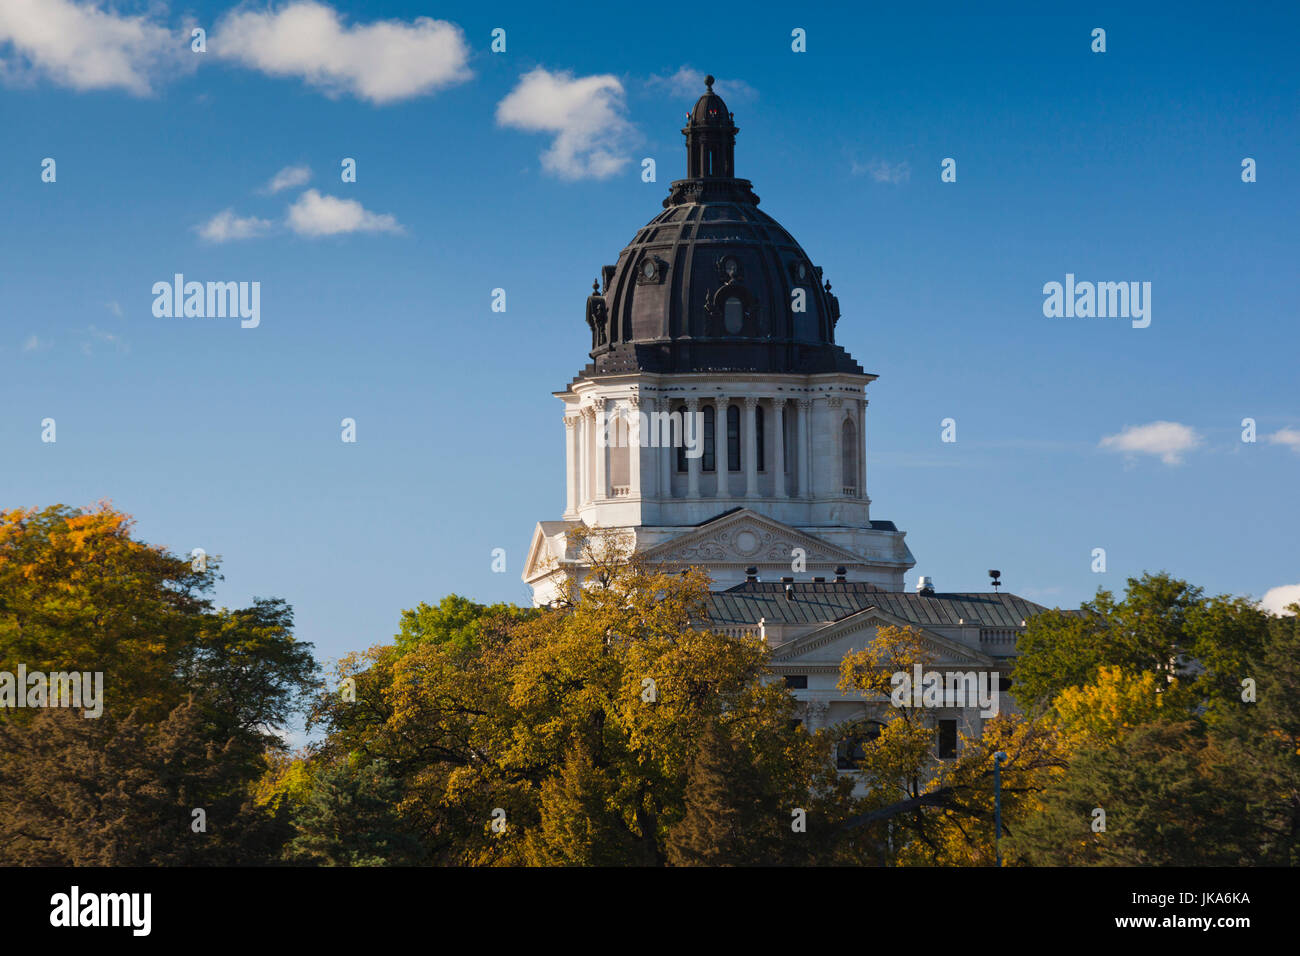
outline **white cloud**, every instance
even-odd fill
[[[664,76],[652,74],[647,81],[647,86],[653,89],[661,90],[674,97],[694,100],[705,92],[705,72],[683,64],[674,74]],[[734,79],[716,80],[713,86],[714,92],[726,100],[742,101],[755,98],[758,92],[745,81]]]
[[[1285,610],[1291,604],[1300,602],[1300,584],[1277,586],[1267,591],[1259,603],[1264,608],[1276,614],[1290,613]]]
[[[851,162],[851,174],[856,175],[869,174],[875,182],[896,184],[910,180],[910,165],[906,160],[893,164],[883,160],[874,160],[868,163],[860,163],[855,160]]]
[[[543,169],[564,179],[606,178],[615,174],[628,163],[629,157],[623,153],[636,131],[625,117],[624,87],[613,75],[595,75],[576,79],[571,72],[551,72],[539,67],[524,75],[514,89],[498,104],[496,118],[499,125],[529,131],[555,134],[551,146],[540,155]]]
[[[230,208],[217,213],[213,218],[197,227],[200,236],[205,240],[218,243],[236,240],[255,238],[266,234],[273,227],[270,221],[254,217],[240,217]]]
[[[401,233],[405,230],[391,214],[378,214],[367,211],[357,200],[346,200],[323,195],[312,189],[305,191],[288,210],[287,222],[290,228],[300,235],[314,238],[318,237],[356,232],[378,232]]]
[[[1287,427],[1280,430],[1268,436],[1267,439],[1270,443],[1286,445],[1296,452],[1300,454],[1300,429],[1292,428]]]
[[[294,188],[304,185],[311,179],[312,173],[310,167],[303,165],[285,167],[278,171],[267,184],[263,187],[262,192],[268,194],[275,194],[285,189]]]
[[[96,343],[104,345],[120,353],[129,352],[129,348],[121,336],[98,328],[92,325],[84,331],[91,337],[81,342],[81,351],[87,355],[93,354]]]
[[[1191,427],[1175,422],[1157,421],[1145,425],[1125,427],[1120,433],[1104,437],[1099,446],[1131,454],[1143,454],[1158,455],[1166,465],[1181,465],[1185,453],[1201,445],[1201,436]]]
[[[464,81],[472,75],[467,65],[469,52],[462,30],[454,24],[421,16],[409,22],[390,20],[345,26],[335,10],[314,0],[298,0],[274,12],[240,9],[227,13],[218,23],[207,47],[216,55],[271,75],[297,77],[331,95],[349,94],[379,105],[428,93]]]
[[[111,313],[116,317],[121,318],[123,315],[123,310],[120,304],[116,300],[106,303],[106,306]]]
[[[48,349],[52,343],[47,340],[41,340],[36,334],[29,334],[22,344],[22,352],[31,352]]]
[[[41,75],[59,84],[77,90],[122,89],[139,96],[151,95],[159,78],[195,68],[197,57],[189,51],[184,36],[142,15],[128,16],[105,10],[97,0],[0,0],[0,51],[9,46],[18,56],[13,60],[0,60],[0,71],[12,78],[26,72]]]

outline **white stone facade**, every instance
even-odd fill
[[[565,531],[579,525],[624,530],[647,557],[668,562],[681,559],[663,545],[697,532],[699,524],[734,509],[745,508],[803,537],[803,547],[825,551],[823,574],[843,565],[849,581],[866,581],[891,590],[902,590],[904,573],[915,564],[900,531],[872,526],[867,488],[865,387],[876,376],[843,374],[808,375],[740,373],[640,374],[579,380],[558,396],[565,405],[566,504],[562,522],[544,522],[537,527],[524,575],[539,605],[553,601],[563,574],[555,564],[577,559],[565,550]],[[744,536],[707,562],[718,590],[743,581],[745,567],[758,564],[767,574],[790,573],[793,555],[759,548]],[[689,414],[705,426],[702,435],[684,423]],[[697,437],[698,456],[681,447]]]

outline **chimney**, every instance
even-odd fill
[[[932,578],[928,576],[921,576],[918,580],[916,588],[918,594],[930,596],[934,595],[935,591]]]
[[[784,587],[785,596],[788,601],[793,601],[795,598],[795,592],[792,584],[788,583]]]
[[[758,579],[758,570],[756,566],[750,566],[746,568],[746,583],[757,583]]]
[[[845,566],[837,566],[835,569],[835,579],[837,583],[846,583],[846,578],[847,570]]]

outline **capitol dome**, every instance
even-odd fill
[[[834,340],[840,307],[821,271],[779,222],[758,209],[759,199],[748,180],[735,178],[735,123],[722,98],[712,91],[713,77],[706,77],[707,90],[696,103],[683,130],[688,154],[687,177],[673,182],[663,210],[633,237],[614,265],[605,266],[587,301],[586,319],[592,335],[591,364],[581,373],[585,376],[648,372],[744,371],[807,374],[826,372],[862,373],[862,369]]]

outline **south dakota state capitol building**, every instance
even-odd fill
[[[581,571],[582,555],[567,534],[582,526],[619,530],[646,562],[670,568],[702,567],[714,581],[708,626],[719,631],[760,635],[772,651],[772,665],[802,705],[802,718],[810,728],[854,722],[868,738],[887,717],[891,704],[837,691],[840,661],[848,651],[866,646],[880,624],[911,625],[922,631],[935,670],[997,671],[1005,689],[1017,638],[1041,606],[1005,592],[949,593],[935,591],[924,577],[915,592],[905,590],[904,575],[917,564],[901,532],[892,521],[873,519],[867,488],[866,387],[875,380],[834,340],[841,308],[821,270],[779,223],[761,210],[751,183],[734,174],[737,125],[709,79],[686,124],[687,176],[672,183],[662,211],[634,236],[614,265],[605,266],[585,308],[592,339],[590,361],[557,397],[564,403],[566,502],[562,519],[536,525],[523,574],[540,606],[563,594],[567,568]],[[701,416],[703,453],[641,441],[613,446],[598,435],[610,418],[659,412]],[[938,755],[955,756],[957,729],[974,734],[980,723],[976,707],[938,711]],[[853,764],[852,741],[840,755],[841,768]]]

